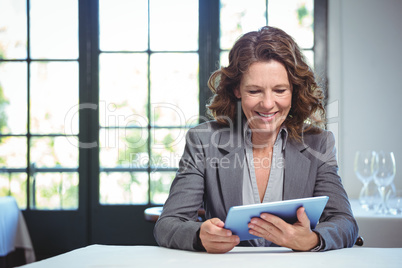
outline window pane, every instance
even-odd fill
[[[78,167],[78,144],[76,139],[69,139],[66,137],[42,137],[38,138],[31,138],[31,163],[35,163],[35,166],[40,167],[57,167],[74,168]]]
[[[229,51],[222,51],[220,54],[220,66],[223,67],[227,67],[229,64]]]
[[[32,133],[40,133],[44,134],[57,133],[65,134],[65,126],[69,129],[78,129],[78,116],[71,118],[70,114],[75,112],[78,102],[78,63],[74,62],[31,62],[31,116],[30,120]]]
[[[24,137],[0,137],[0,167],[9,168],[26,168],[27,160],[27,139]]]
[[[314,24],[314,0],[289,0],[285,1],[281,0],[268,0],[268,22],[270,26],[278,27],[285,31],[294,38],[300,47],[305,48],[312,48],[314,43],[313,22]]]
[[[78,173],[36,173],[33,180],[32,185],[33,196],[32,209],[78,209]]]
[[[163,126],[181,126],[186,125],[186,122],[198,116],[199,110],[198,61],[198,54],[192,53],[165,53],[161,54],[153,54],[151,57],[151,112],[152,116],[151,120],[152,124]]]
[[[169,1],[163,0],[150,0],[150,44],[151,50],[158,51],[183,51],[188,50],[193,51],[198,50],[198,0],[173,0]]]
[[[134,125],[146,127],[148,123],[147,116],[148,84],[148,76],[147,71],[148,67],[148,55],[142,54],[100,54],[100,71],[99,75],[100,87],[100,126],[124,126]]]
[[[257,30],[266,24],[266,0],[221,0],[220,19],[220,30],[221,34],[220,41],[220,45],[222,49],[230,49],[239,36],[247,32]]]
[[[115,167],[119,166],[135,168],[144,168],[148,166],[148,159],[149,159],[147,151],[148,129],[134,129],[115,128],[111,129],[100,129],[100,165],[103,167]]]
[[[104,51],[145,51],[148,47],[148,0],[138,0],[134,1],[130,0],[99,0],[99,7],[100,39],[100,49]]]
[[[27,177],[26,173],[0,173],[0,197],[5,196],[12,195],[16,200],[20,209],[25,209],[27,205],[26,194],[26,189]]]
[[[5,134],[25,134],[27,131],[27,67],[26,63],[12,62],[2,62],[0,65],[0,74],[1,72],[0,81],[0,133]]]
[[[26,0],[0,0],[0,59],[4,58],[7,59],[22,59],[27,57],[27,52],[26,48],[27,40],[27,33],[26,4]]]
[[[78,59],[78,0],[60,0],[56,1],[52,0],[30,0],[30,49],[32,58],[40,58],[73,59]]]
[[[148,174],[145,172],[134,172],[130,173],[124,172],[113,172],[109,173],[101,172],[100,175],[100,204],[144,204],[148,203]]]
[[[171,184],[176,174],[175,172],[155,172],[151,173],[151,203],[156,204],[163,204],[166,200],[168,196]]]
[[[314,51],[310,50],[303,50],[302,52],[304,55],[306,59],[309,66],[313,69],[314,69]]]
[[[152,144],[152,159],[151,164],[153,169],[157,170],[159,168],[178,168],[178,164],[181,157],[183,153],[185,144],[185,136],[187,129],[153,129]]]

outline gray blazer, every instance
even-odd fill
[[[207,219],[216,217],[224,221],[231,206],[242,205],[242,185],[244,162],[244,144],[241,126],[223,127],[214,121],[210,121],[189,130],[186,136],[186,146],[180,162],[177,174],[172,184],[169,196],[164,206],[163,211],[154,228],[154,235],[157,242],[160,246],[189,250],[201,250],[198,234],[202,222],[197,222],[197,210],[203,206],[205,210]],[[323,250],[327,250],[353,246],[358,235],[358,229],[357,224],[353,216],[348,198],[337,173],[338,169],[335,155],[334,138],[333,133],[326,131],[316,134],[303,134],[303,142],[297,142],[289,138],[284,152],[285,162],[283,200],[326,195],[329,199],[315,231],[320,234],[325,244]]]

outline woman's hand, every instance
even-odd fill
[[[203,245],[207,252],[212,253],[225,253],[233,249],[237,245],[238,245],[240,241],[238,235],[232,235],[231,231],[223,228],[225,223],[218,218],[213,218],[206,221],[201,225],[200,232],[200,239]]]
[[[250,229],[249,233],[261,237],[262,237],[280,246],[287,247],[295,250],[304,251],[310,250],[319,244],[319,236],[310,229],[310,221],[307,216],[303,207],[302,207],[297,210],[297,217],[298,221],[292,225],[287,223],[280,218],[271,214],[266,213],[262,213],[259,218],[253,218],[250,222],[248,226]]]

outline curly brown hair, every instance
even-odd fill
[[[301,140],[301,134],[309,130],[317,130],[323,127],[324,124],[325,112],[323,104],[324,95],[322,89],[316,84],[314,73],[308,65],[299,47],[290,35],[282,30],[274,27],[266,26],[256,31],[250,32],[245,34],[238,39],[229,53],[229,66],[221,68],[213,73],[209,79],[208,86],[214,94],[209,104],[207,105],[208,113],[220,123],[226,125],[230,124],[227,119],[235,120],[237,112],[237,105],[238,100],[234,93],[235,89],[238,89],[243,75],[248,70],[250,65],[255,62],[275,60],[283,64],[287,70],[289,81],[293,88],[291,109],[288,116],[284,122],[289,132],[289,136],[297,140]]]

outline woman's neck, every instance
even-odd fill
[[[277,133],[275,133],[271,134],[255,132],[252,133],[252,137],[251,140],[254,148],[272,148],[274,145],[279,131],[279,129]]]

